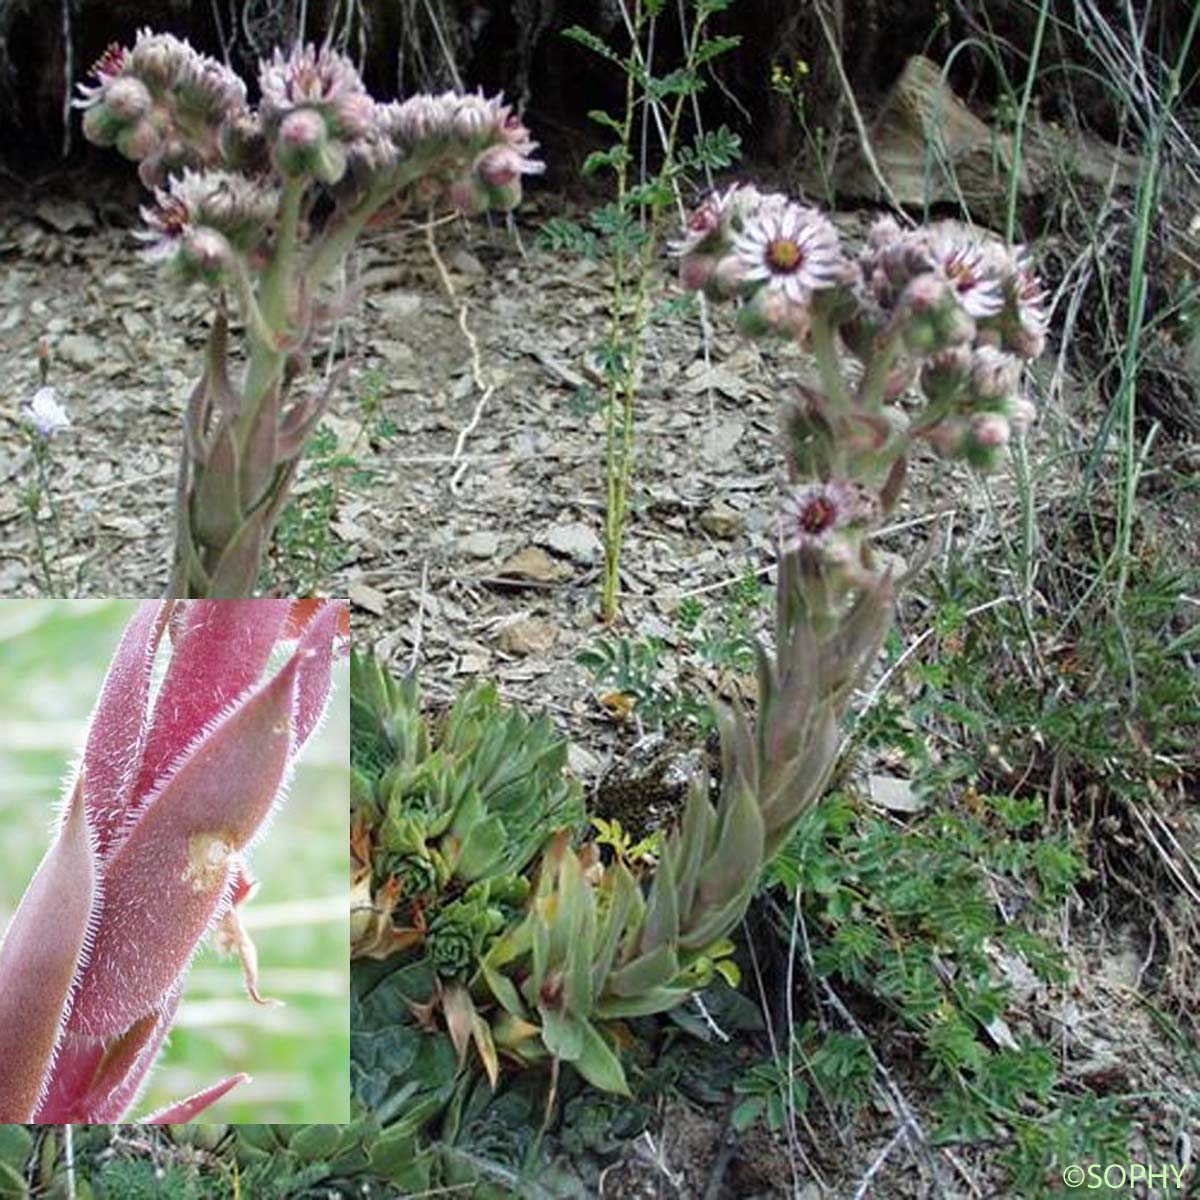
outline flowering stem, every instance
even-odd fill
[[[827,315],[815,310],[812,315],[811,332],[812,346],[825,395],[839,416],[845,416],[852,410],[851,399],[841,369],[835,345],[832,326]]]
[[[41,497],[45,497],[55,532],[55,545],[62,545],[62,540],[58,512],[54,503],[46,466],[47,449],[45,443],[35,438],[33,445],[33,452],[39,480],[39,486],[32,496],[29,508],[34,531],[39,561],[46,583],[48,592],[53,596],[57,596],[58,592],[38,514]]]
[[[875,346],[858,386],[856,399],[859,407],[869,412],[877,412],[882,410],[887,379],[898,357],[901,346],[901,339],[898,330],[893,329],[884,332]]]
[[[400,190],[426,175],[430,166],[429,157],[415,153],[412,158],[397,167],[379,183],[372,187],[357,205],[347,210],[343,219],[327,231],[311,258],[305,274],[310,294],[331,275],[374,214]]]
[[[261,289],[263,318],[274,328],[279,330],[286,321],[288,296],[299,226],[300,208],[307,185],[307,179],[286,179],[282,192],[279,227],[274,254],[263,275]]]
[[[245,404],[239,418],[239,435],[244,439],[263,396],[267,394],[282,365],[283,355],[278,343],[286,332],[288,299],[298,233],[300,210],[307,180],[290,179],[285,182],[281,199],[279,227],[274,253],[262,276],[258,308],[262,319],[257,327],[249,322],[251,311],[242,295],[242,284],[239,279],[239,296],[251,335],[251,347],[243,391]]]

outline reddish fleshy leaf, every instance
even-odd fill
[[[194,1095],[160,1110],[143,1119],[140,1123],[153,1124],[163,1124],[186,1123],[217,1101],[239,1084],[251,1081],[251,1077],[243,1073],[228,1078]]]
[[[176,988],[165,1010],[147,1014],[117,1038],[106,1041],[65,1032],[57,1049],[51,1087],[38,1108],[35,1120],[47,1123],[102,1123],[120,1120],[146,1077],[178,1007],[179,992]]]
[[[103,906],[93,952],[81,982],[79,999],[71,1016],[71,1031],[105,1038],[120,1033],[157,1006],[188,965],[199,940],[228,901],[235,853],[245,847],[270,813],[286,774],[292,741],[292,715],[302,651],[297,651],[272,680],[246,699],[192,746],[176,769],[148,799],[145,810],[106,868]]]
[[[350,611],[348,603],[344,601],[333,601],[317,599],[292,601],[290,613],[282,635],[285,639],[299,637],[308,624],[326,605],[335,604],[339,606],[339,614],[337,630],[340,636],[346,637],[350,636]]]
[[[42,1091],[65,1010],[70,1006],[72,984],[93,926],[93,901],[96,887],[94,857],[86,824],[82,774],[77,782],[56,839],[39,866],[0,944],[0,1123],[28,1123]]]
[[[328,602],[307,624],[299,640],[298,652],[306,655],[301,664],[297,696],[295,753],[301,749],[324,713],[329,699],[335,638],[349,607],[344,601]]]
[[[127,627],[115,653],[89,725],[84,761],[87,784],[85,799],[88,820],[94,832],[99,853],[103,857],[122,833],[138,763],[141,759],[148,725],[147,714],[152,666],[165,625],[171,613],[174,601],[143,601]]]
[[[121,1082],[93,1112],[89,1123],[119,1121],[131,1108],[143,1088],[160,1049],[167,1036],[181,1000],[182,980],[168,995],[153,1028],[153,1033],[133,1068]]]
[[[138,802],[149,794],[208,723],[259,679],[290,610],[288,600],[203,600],[186,603],[172,629],[173,655],[156,702],[135,795]]]

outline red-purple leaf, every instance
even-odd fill
[[[57,1049],[51,1085],[35,1116],[39,1123],[101,1123],[120,1120],[148,1072],[171,1023],[179,998],[177,990],[166,1010],[149,1014],[138,1020],[120,1037],[106,1041],[65,1032]]]
[[[145,743],[151,670],[157,649],[174,601],[143,601],[126,629],[113,659],[89,725],[84,761],[86,779],[85,801],[88,820],[95,833],[98,853],[103,857],[123,831],[136,770]]]
[[[324,713],[330,693],[334,645],[347,605],[344,601],[332,601],[327,603],[307,625],[299,641],[298,651],[306,656],[301,663],[297,697],[295,753],[303,746]]]
[[[140,1123],[155,1124],[186,1123],[221,1098],[236,1086],[252,1079],[249,1075],[243,1073],[228,1078],[188,1098],[166,1107],[143,1119]]]
[[[105,1038],[116,1035],[159,1006],[187,966],[201,937],[228,904],[237,852],[248,844],[270,813],[286,774],[292,742],[292,717],[301,650],[296,652],[273,679],[235,707],[192,746],[175,770],[150,797],[138,822],[106,866],[103,905],[93,951],[84,974],[70,1025],[71,1031]]]
[[[178,625],[172,629],[173,655],[156,702],[135,796],[140,801],[154,788],[209,722],[259,679],[290,611],[290,601],[270,600],[201,600],[185,603]]]
[[[95,891],[95,861],[86,823],[82,774],[77,782],[56,839],[37,870],[0,945],[0,1123],[24,1123],[30,1121],[44,1085],[65,1010],[70,1007],[72,985],[93,924],[93,902]]]

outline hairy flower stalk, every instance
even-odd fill
[[[739,326],[745,333],[793,336],[815,356],[815,379],[781,412],[790,487],[782,503],[774,654],[758,648],[758,716],[753,720],[737,706],[720,714],[725,788],[717,811],[733,804],[729,789],[751,793],[763,825],[762,861],[777,852],[832,771],[849,698],[878,653],[892,616],[897,589],[906,581],[876,563],[869,536],[903,494],[908,458],[921,440],[943,458],[962,459],[980,470],[996,469],[1013,430],[1024,431],[1037,413],[1019,393],[1023,362],[1042,353],[1047,326],[1042,290],[1022,254],[949,222],[904,232],[891,218],[876,222],[861,253],[851,257],[824,216],[780,196],[736,186],[703,202],[678,245],[683,286],[740,301]],[[897,407],[900,397],[915,390],[926,402],[914,418]],[[837,340],[860,362],[857,371],[845,370]]]
[[[133,161],[155,201],[142,209],[147,259],[163,263],[177,281],[207,288],[215,302],[204,371],[187,404],[176,497],[176,534],[169,596],[222,598],[252,596],[265,550],[287,499],[304,446],[327,408],[340,373],[306,395],[299,389],[319,340],[349,305],[350,297],[329,290],[339,266],[373,215],[386,204],[447,205],[465,213],[512,210],[520,200],[522,176],[540,171],[529,132],[500,99],[449,93],[380,105],[368,94],[351,60],[328,47],[298,46],[261,63],[259,105],[248,107],[245,86],[229,69],[173,36],[144,30],[130,50],[112,46],[93,69],[95,84],[81,85],[84,133],[96,144],[114,146]],[[228,365],[231,318],[236,313],[246,367],[240,383],[232,381]],[[311,218],[322,193],[333,201],[333,213],[319,226]]]
[[[297,755],[327,707],[333,659],[349,626],[344,601],[298,607],[287,601],[166,601],[143,601],[123,634],[92,716],[86,743],[57,832],[0,945],[0,1123],[117,1122],[132,1104],[171,1025],[186,970],[204,937],[214,931],[241,954],[249,992],[258,1001],[254,948],[240,926],[237,911],[254,886],[244,856],[281,798]],[[146,1120],[185,1122],[246,1077],[237,1075]],[[162,652],[170,654],[158,693],[151,703],[151,667]],[[269,657],[282,645],[287,659],[263,682]]]

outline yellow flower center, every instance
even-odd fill
[[[768,245],[766,251],[766,262],[771,269],[781,272],[792,272],[799,266],[803,258],[803,252],[794,240],[782,238],[771,241]]]

